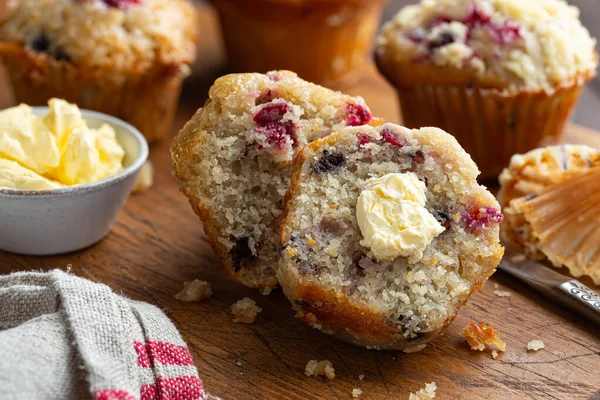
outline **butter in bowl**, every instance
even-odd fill
[[[51,99],[48,107],[32,107],[21,105],[0,112],[0,249],[21,254],[34,255],[46,255],[70,252],[90,246],[105,237],[136,182],[137,175],[148,157],[148,145],[142,134],[132,126],[118,119],[101,113],[79,109],[74,105],[58,99]]]

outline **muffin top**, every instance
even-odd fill
[[[33,52],[47,55],[57,60],[68,61],[75,65],[95,69],[107,69],[124,72],[141,72],[153,67],[178,67],[192,62],[195,54],[196,22],[195,8],[186,0],[8,0],[7,9],[0,17],[0,45],[15,45]]]
[[[377,40],[377,56],[380,69],[396,84],[408,86],[421,83],[473,84],[483,87],[505,90],[539,90],[578,78],[586,78],[594,74],[597,66],[597,56],[594,49],[595,41],[579,20],[579,10],[562,0],[422,0],[420,4],[404,7],[383,29]],[[408,67],[415,71],[415,65],[424,72],[405,81],[397,74]],[[439,68],[450,70],[449,74],[439,74]]]

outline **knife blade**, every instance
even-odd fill
[[[504,256],[499,265],[500,269],[520,279],[549,299],[560,303],[567,308],[580,314],[590,321],[600,325],[600,295],[579,281],[570,277],[561,274],[535,260],[529,259],[509,246],[506,246]]]

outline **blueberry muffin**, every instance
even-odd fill
[[[239,72],[264,72],[276,69],[286,69],[294,71],[302,78],[312,82],[329,86],[334,84],[338,87],[357,77],[357,72],[366,64],[379,23],[383,8],[387,0],[211,0],[218,10],[224,39],[230,64]]]
[[[52,97],[62,98],[83,108],[107,113],[128,121],[139,129],[150,142],[163,138],[170,127],[176,110],[182,81],[189,72],[189,64],[194,60],[197,23],[194,7],[186,0],[8,0],[6,11],[0,15],[0,56],[7,69],[17,102],[33,105],[44,105]]]
[[[376,127],[365,126],[345,128],[305,147],[296,159],[292,183],[286,199],[286,211],[280,237],[281,251],[278,274],[280,284],[300,317],[316,328],[358,345],[384,349],[415,348],[435,338],[453,319],[470,294],[480,289],[494,271],[504,252],[499,242],[499,224],[503,218],[497,201],[476,179],[479,172],[475,164],[453,137],[435,127],[411,130],[391,123]]]
[[[289,185],[291,173],[291,162],[299,149],[308,143],[342,127],[372,123],[371,113],[361,98],[347,96],[301,80],[293,72],[275,71],[265,74],[233,74],[218,79],[210,90],[208,101],[184,127],[176,138],[171,149],[174,170],[193,208],[202,219],[207,236],[225,269],[238,280],[250,287],[269,288],[277,285],[276,270],[278,251],[277,237],[280,225],[284,197]]]
[[[513,154],[523,153],[537,147],[557,143],[586,82],[595,76],[597,65],[596,43],[579,19],[579,10],[562,0],[424,0],[417,4],[403,8],[382,30],[377,40],[376,58],[379,69],[396,88],[399,94],[404,122],[408,127],[437,126],[451,133],[474,159],[485,177],[495,177],[507,164]]]

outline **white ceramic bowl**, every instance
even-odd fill
[[[97,182],[52,190],[28,190],[0,189],[0,250],[29,255],[47,255],[71,252],[87,247],[99,241],[108,234],[113,223],[135,184],[136,178],[148,155],[148,145],[142,134],[134,127],[116,118],[97,112],[82,110],[82,115],[90,128],[97,128],[106,122],[116,130],[116,138],[125,151],[124,170],[118,174]],[[45,114],[49,111],[47,107],[35,107],[34,112],[39,115]]]

